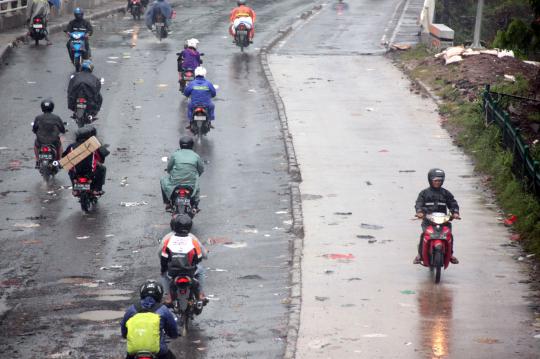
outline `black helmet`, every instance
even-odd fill
[[[147,297],[152,297],[157,303],[161,302],[164,290],[162,285],[158,282],[154,280],[148,280],[140,286],[140,298],[143,299]]]
[[[93,136],[96,136],[97,132],[96,128],[94,126],[90,125],[86,125],[78,129],[75,134],[76,138],[76,142],[81,143]]]
[[[440,179],[442,181],[441,184],[441,186],[444,182],[445,178],[445,174],[444,170],[437,168],[432,168],[434,169],[430,169],[428,173],[428,181],[431,187],[433,186],[432,182],[436,179]]]
[[[170,223],[171,229],[177,234],[184,236],[188,235],[192,227],[192,221],[188,214],[179,214],[174,216],[173,216]]]
[[[46,99],[41,102],[41,108],[43,112],[51,112],[55,109],[54,108],[55,105],[53,101],[49,99]]]
[[[194,145],[194,141],[193,141],[192,137],[188,136],[184,136],[180,138],[179,144],[181,149],[192,149]]]
[[[238,6],[245,5],[246,5],[246,0],[237,0],[237,4]]]
[[[74,9],[74,14],[75,18],[79,20],[84,18],[84,12],[82,8],[78,7]]]

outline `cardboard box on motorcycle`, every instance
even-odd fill
[[[101,144],[98,139],[94,136],[92,136],[73,150],[59,161],[61,166],[67,171],[71,170],[72,168],[101,147]]]

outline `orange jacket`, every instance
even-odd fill
[[[251,18],[254,24],[256,19],[256,14],[254,10],[253,11],[250,7],[243,5],[242,5],[235,8],[231,11],[230,17],[230,21],[232,22],[236,19],[240,17],[251,17]]]

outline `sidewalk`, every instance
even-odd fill
[[[19,43],[24,41],[27,33],[27,28],[19,28],[6,31],[0,33],[0,67],[3,65],[7,58],[11,49]],[[91,20],[103,17],[113,13],[123,11],[126,7],[126,1],[122,0],[115,0],[108,3],[108,4],[95,9],[85,9],[85,19]],[[49,33],[54,33],[62,31],[65,26],[73,19],[73,15],[64,15],[53,18],[49,21]],[[52,45],[57,47],[57,44]]]
[[[343,38],[326,36],[329,23],[338,15],[354,21],[354,16],[365,12],[365,4],[351,2],[347,13],[337,15],[333,8],[326,8],[302,28],[280,43],[277,52],[268,56],[270,67],[284,105],[303,181],[300,185],[305,233],[301,263],[302,299],[296,359],[354,358],[486,358],[537,357],[540,345],[530,322],[533,317],[526,298],[531,294],[523,264],[517,261],[518,251],[507,247],[509,233],[497,219],[498,214],[485,204],[481,183],[475,176],[472,163],[453,143],[447,132],[440,127],[437,106],[431,101],[410,92],[410,81],[384,56],[360,56],[346,53],[362,35],[350,31]],[[441,284],[435,286],[427,268],[412,265],[420,230],[420,223],[412,220],[415,200],[420,190],[428,187],[426,175],[431,167],[442,167],[447,173],[445,187],[453,192],[462,209],[463,221],[454,224],[456,254],[462,262],[443,272]],[[331,38],[332,48],[313,40]],[[354,48],[356,54],[365,52]]]

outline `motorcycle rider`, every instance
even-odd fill
[[[193,190],[191,199],[193,204],[193,208],[198,212],[199,196],[199,177],[204,171],[204,165],[199,155],[193,151],[194,141],[190,136],[182,136],[179,142],[180,148],[172,154],[169,158],[166,171],[170,175],[163,176],[160,180],[163,202],[166,206],[165,209],[168,210],[171,208],[170,199],[175,188],[180,185],[190,186]]]
[[[87,175],[92,179],[91,188],[94,195],[99,196],[104,194],[103,187],[106,176],[106,168],[103,164],[109,152],[104,146],[102,146],[80,162],[68,172],[72,185],[77,176],[83,175]],[[62,157],[67,156],[72,151],[91,137],[97,135],[97,131],[95,127],[90,124],[78,129],[75,134],[76,138],[76,142],[69,145],[63,153]]]
[[[101,81],[96,76],[92,74],[94,66],[91,60],[84,60],[81,66],[81,72],[75,73],[70,80],[67,91],[68,99],[68,108],[72,111],[76,111],[76,104],[77,98],[82,97],[87,100],[87,111],[91,116],[95,117],[99,111],[101,107],[103,99],[100,93],[101,85]]]
[[[26,22],[29,27],[29,36],[32,28],[33,21],[35,17],[41,17],[43,22],[45,38],[47,45],[52,45],[52,42],[49,40],[48,35],[47,25],[49,20],[50,12],[50,5],[48,0],[32,0],[27,4],[26,17]]]
[[[78,7],[74,9],[74,19],[69,22],[64,31],[69,37],[71,32],[79,31],[81,32],[85,32],[85,50],[84,58],[87,59],[91,57],[91,53],[89,40],[89,36],[92,36],[93,32],[93,28],[92,24],[88,21],[84,19],[84,12],[82,8]],[[72,63],[73,61],[73,55],[70,48],[71,39],[70,37],[66,45]]]
[[[139,289],[140,301],[128,307],[121,322],[121,331],[122,337],[127,339],[127,352],[126,359],[134,359],[137,352],[148,351],[155,355],[157,354],[157,359],[176,359],[175,355],[168,349],[165,337],[167,336],[173,339],[179,336],[178,329],[175,318],[168,308],[161,303],[163,295],[163,286],[155,280],[146,280]]]
[[[459,208],[458,204],[451,192],[442,187],[445,179],[445,172],[441,169],[435,168],[428,171],[428,181],[430,186],[419,193],[415,206],[416,213],[415,217],[422,219],[422,233],[420,237],[420,241],[418,247],[418,253],[413,262],[415,264],[420,264],[422,257],[423,234],[430,223],[425,217],[429,214],[436,212],[447,213],[447,208],[451,213],[452,219],[460,219]],[[455,264],[459,263],[458,259],[453,255],[453,247],[452,250],[451,263]],[[446,224],[451,228],[451,223]],[[452,239],[452,248],[454,242]]]
[[[148,28],[148,29],[152,30],[152,25],[156,22],[156,17],[161,14],[164,18],[165,28],[168,31],[169,26],[173,11],[171,5],[167,1],[163,0],[155,0],[148,9],[145,15],[145,22]]]
[[[62,119],[58,116],[52,113],[54,109],[54,103],[51,99],[46,99],[41,102],[41,107],[43,114],[37,116],[34,121],[32,131],[36,134],[36,138],[34,146],[34,150],[36,159],[36,168],[39,168],[38,154],[40,145],[53,145],[56,150],[57,160],[59,160],[62,153],[62,146],[60,134],[65,134],[66,130]]]
[[[127,12],[131,12],[131,9],[133,4],[133,0],[127,0],[127,6],[126,10]],[[142,8],[146,8],[148,4],[149,0],[141,0],[141,6]]]
[[[194,70],[195,79],[188,85],[184,91],[184,95],[189,98],[191,95],[191,99],[188,108],[187,117],[188,115],[189,125],[185,128],[190,129],[193,116],[193,109],[197,106],[203,106],[207,108],[210,121],[213,121],[215,117],[214,114],[215,107],[211,100],[212,98],[216,96],[216,90],[213,84],[209,81],[205,79],[207,72],[205,68],[200,66]],[[214,128],[212,124],[209,127]]]
[[[230,14],[230,19],[231,25],[229,29],[230,34],[234,37],[236,33],[236,28],[240,23],[244,23],[248,27],[249,31],[248,37],[251,43],[254,36],[255,31],[254,26],[256,19],[256,15],[255,11],[246,5],[246,0],[237,0],[237,7],[232,10]]]
[[[208,302],[203,290],[205,270],[201,263],[203,259],[207,259],[208,252],[196,236],[190,233],[192,226],[192,221],[188,214],[177,214],[172,217],[170,224],[172,232],[164,236],[161,242],[160,256],[161,270],[161,278],[166,293],[169,292],[171,303],[175,300],[175,291],[173,279],[179,275],[186,274],[195,279],[193,289],[196,297],[200,302],[197,307],[200,308]]]
[[[191,69],[195,69],[202,64],[201,54],[197,51],[197,47],[199,42],[197,39],[193,38],[189,39],[185,42],[184,50],[176,54],[178,57],[177,61],[177,65],[178,71],[180,75],[184,70]]]

